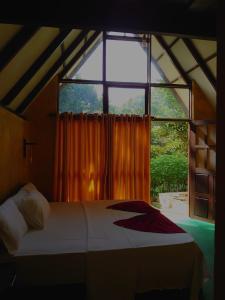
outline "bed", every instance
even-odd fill
[[[122,219],[129,218],[139,214],[137,213],[106,209],[109,205],[118,203],[118,201],[101,201],[70,203],[50,203],[51,211],[44,230],[29,230],[23,238],[18,249],[14,255],[17,262],[17,282],[18,286],[29,285],[43,285],[81,283],[86,283],[88,299],[112,299],[116,300],[125,299],[129,300],[134,299],[135,293],[141,293],[157,289],[175,289],[190,288],[190,300],[197,300],[203,277],[203,258],[202,253],[190,235],[186,233],[167,234],[161,233],[142,232],[116,226],[113,222]]]

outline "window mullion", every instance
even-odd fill
[[[145,93],[145,114],[151,114],[151,90],[150,86],[151,82],[151,35],[148,35],[147,46],[147,87]]]
[[[107,108],[109,107],[108,100],[108,90],[106,82],[106,50],[106,33],[104,30],[103,35],[103,112],[104,114],[108,114],[109,109]]]

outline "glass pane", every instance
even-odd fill
[[[107,45],[107,51],[106,64],[107,70],[106,74],[107,80],[111,81],[132,82],[142,82],[142,83],[147,81],[147,56],[144,49],[141,46],[139,42],[129,41],[123,41],[107,40],[106,47]]]
[[[83,84],[67,83],[69,84],[64,84],[60,87],[59,96],[59,112],[61,113],[65,112],[84,113],[102,113],[103,109],[103,105],[102,100],[103,96],[103,89],[102,85]]]
[[[109,88],[109,113],[116,114],[134,114],[141,115],[145,114],[145,90],[143,89],[120,88],[119,88]]]
[[[84,55],[83,56],[79,62],[70,73],[69,78],[76,79],[97,80],[102,80],[102,70],[103,50],[103,46],[102,42],[101,42],[94,46]]]
[[[151,82],[156,83],[163,83],[168,82],[168,80],[165,76],[165,75],[157,63],[153,60],[151,62]]]
[[[172,83],[179,80],[180,85],[181,84],[185,84],[185,83],[179,72],[178,72],[166,51],[164,49],[157,40],[154,36],[152,36],[151,53],[152,54],[151,61],[151,82],[154,83]]]
[[[151,115],[155,117],[164,118],[188,118],[189,116],[189,91],[188,89],[184,89],[162,88],[151,88]]]

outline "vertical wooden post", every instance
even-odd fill
[[[217,170],[216,175],[216,223],[215,246],[215,300],[225,299],[225,288],[224,284],[225,272],[225,178],[224,174],[225,170],[225,20],[224,16],[225,12],[225,1],[219,1],[217,32],[218,36],[217,37],[218,44],[217,45],[218,49],[217,70],[217,127],[216,131],[217,141],[217,151],[216,166]]]

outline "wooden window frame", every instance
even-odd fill
[[[147,42],[147,79],[146,83],[135,82],[131,82],[111,81],[106,80],[106,53],[107,55],[106,42],[107,40],[124,41],[128,41],[141,42],[143,41],[142,37],[133,36],[121,36],[111,35],[104,30],[102,36],[103,47],[102,68],[102,72],[103,76],[102,80],[96,80],[74,79],[61,79],[60,83],[90,84],[98,85],[99,84],[103,86],[103,113],[108,115],[109,111],[109,106],[108,91],[109,87],[122,88],[132,88],[141,89],[145,90],[145,115],[151,115],[151,87],[166,88],[174,88],[189,89],[189,115],[187,119],[164,118],[160,118],[152,117],[153,120],[162,121],[187,121],[189,122],[191,118],[190,114],[191,110],[191,86],[188,84],[159,83],[151,83],[151,61],[152,57],[151,50],[151,39],[153,35],[149,34],[149,39]]]

